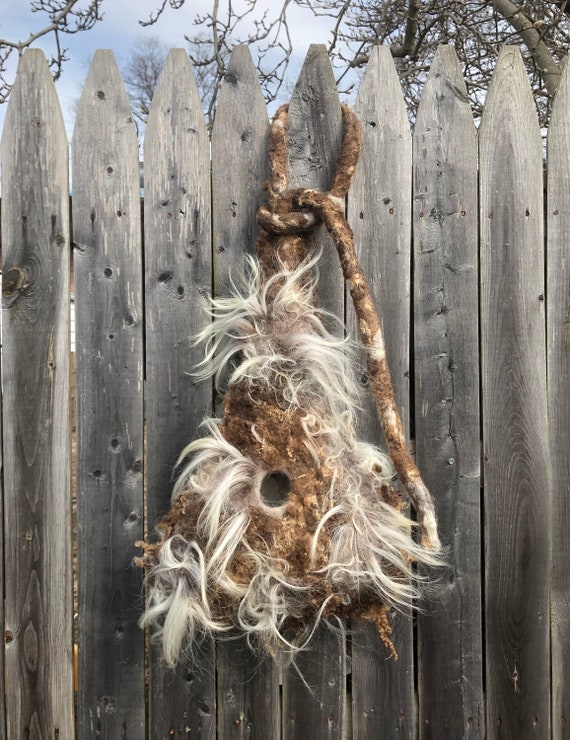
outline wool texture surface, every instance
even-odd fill
[[[419,474],[410,464],[392,395],[380,377],[386,364],[380,325],[373,317],[361,321],[361,335],[382,396],[377,406],[392,426],[386,434],[390,455],[357,438],[354,425],[361,400],[350,343],[343,339],[335,320],[318,306],[318,256],[313,247],[313,230],[322,220],[334,236],[350,291],[356,291],[363,311],[370,311],[356,268],[345,268],[347,238],[341,207],[358,157],[357,147],[347,134],[330,194],[286,190],[282,152],[286,115],[282,108],[274,122],[272,173],[268,203],[259,213],[261,233],[242,282],[230,297],[211,300],[212,322],[198,338],[206,352],[197,373],[204,379],[214,376],[217,386],[225,389],[223,418],[204,421],[205,435],[184,449],[170,511],[157,526],[160,541],[140,544],[145,552],[136,562],[147,569],[147,604],[141,623],[152,627],[170,665],[206,635],[245,634],[253,647],[275,655],[294,654],[307,646],[320,623],[334,627],[347,617],[373,620],[388,650],[396,652],[390,640],[389,609],[413,607],[418,594],[417,565],[438,566],[438,542],[432,503],[426,488],[416,502],[422,538],[419,544],[414,536],[414,524],[404,512],[405,502],[395,486],[396,471],[408,492],[418,486]],[[355,121],[344,112],[348,132]],[[362,333],[368,328],[371,335],[368,344]]]

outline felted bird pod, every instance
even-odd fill
[[[197,374],[227,382],[223,418],[204,421],[206,435],[188,446],[181,457],[185,464],[175,487],[171,509],[158,525],[160,542],[142,545],[145,554],[137,561],[147,569],[147,605],[141,624],[153,626],[171,665],[202,636],[228,634],[237,628],[257,647],[274,655],[303,649],[320,623],[335,625],[345,618],[358,617],[375,621],[384,642],[392,649],[387,612],[391,607],[410,608],[417,594],[415,564],[437,565],[438,538],[432,501],[407,451],[388,370],[380,325],[367,283],[354,252],[352,233],[344,217],[344,201],[360,151],[360,128],[354,115],[343,107],[344,140],[330,192],[286,189],[286,107],[282,107],[273,120],[270,137],[271,180],[267,187],[269,198],[258,214],[260,230],[255,257],[248,260],[249,277],[244,287],[230,297],[211,300],[212,323],[198,338],[205,346],[205,357]],[[359,392],[346,342],[328,330],[331,318],[318,306],[313,232],[320,222],[331,232],[356,311],[370,379],[390,456],[355,437],[355,421]],[[400,494],[393,487],[395,473],[416,509],[422,542],[417,543]]]

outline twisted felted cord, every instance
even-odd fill
[[[286,252],[289,245],[294,260],[300,260],[304,254],[298,243],[307,242],[318,223],[322,223],[333,239],[351,296],[358,321],[360,337],[365,350],[370,384],[391,459],[402,484],[416,510],[422,534],[422,546],[436,552],[440,547],[433,501],[407,448],[400,416],[396,405],[390,373],[386,357],[382,328],[367,280],[355,252],[353,233],[344,215],[345,201],[359,157],[361,146],[361,131],[358,119],[347,106],[342,106],[343,138],[341,150],[330,189],[327,193],[312,189],[287,189],[287,151],[286,128],[288,106],[282,106],[277,113],[271,126],[269,151],[270,163],[270,181],[267,187],[269,195],[268,202],[259,208],[257,216],[259,225],[262,230],[256,249],[260,255],[270,246]]]

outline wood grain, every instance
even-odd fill
[[[363,138],[361,158],[348,199],[348,218],[354,233],[357,254],[372,288],[375,302],[383,327],[387,354],[397,401],[406,435],[409,440],[410,385],[409,381],[411,244],[411,138],[409,124],[398,77],[388,47],[375,47],[359,89],[355,110],[362,124]],[[398,661],[392,660],[378,637],[376,626],[364,621],[353,624],[352,651],[352,681],[353,727],[355,740],[391,736],[413,739],[415,724],[414,670],[412,622],[408,615],[393,614],[394,642],[399,655]],[[383,446],[383,437],[371,394],[367,390],[358,429],[360,436]],[[358,338],[358,328],[354,311],[351,305],[347,310],[347,329],[353,338]],[[367,378],[363,369],[363,382]]]
[[[217,646],[218,654],[218,683],[217,687],[218,705],[218,737],[240,740],[275,738],[277,740],[280,736],[281,715],[279,700],[279,675],[274,661],[254,655],[243,638],[237,638],[229,642],[219,642]]]
[[[570,736],[570,545],[568,541],[570,526],[570,388],[568,372],[570,361],[570,176],[568,168],[570,157],[570,72],[566,64],[553,105],[548,135],[547,226],[547,367],[553,501],[552,520],[552,544],[551,635],[552,657],[552,728],[554,740],[567,740]]]
[[[61,111],[43,52],[35,49],[24,53],[11,96],[1,143],[2,171],[2,241],[4,250],[2,346],[2,378],[4,426],[4,545],[7,558],[5,573],[6,683],[7,738],[73,737],[71,517],[69,390],[69,249],[68,146]]]
[[[289,164],[288,187],[309,187],[328,190],[334,172],[342,138],[341,111],[333,75],[325,46],[311,44],[289,105],[288,126]],[[298,656],[295,668],[290,668],[283,673],[283,733],[287,740],[304,740],[311,737],[341,738],[345,707],[345,641],[343,636],[324,629],[317,632],[310,650]],[[316,246],[324,251],[319,267],[319,302],[342,319],[344,316],[344,286],[334,247],[328,235],[321,227]]]
[[[127,96],[111,51],[99,51],[95,54],[79,104],[73,138],[73,209],[76,312],[78,549],[78,644],[79,648],[78,731],[80,737],[120,738],[144,736],[144,640],[137,622],[142,606],[142,574],[132,563],[135,542],[143,535],[143,354],[142,253],[137,137]]]
[[[257,208],[266,198],[263,187],[268,175],[267,155],[269,124],[265,103],[258,79],[258,75],[247,46],[237,46],[232,53],[221,91],[212,132],[212,181],[214,190],[213,233],[214,294],[225,295],[230,288],[230,277],[236,278],[242,270],[244,255],[253,251],[258,231],[256,217]]]
[[[473,119],[460,67],[453,47],[439,46],[421,100],[414,129],[414,322],[415,356],[416,458],[422,474],[436,501],[440,535],[448,557],[445,572],[433,574],[438,580],[434,593],[425,601],[424,612],[418,615],[420,738],[484,738],[481,573],[479,364],[478,313],[477,144]]]
[[[311,44],[290,101],[287,128],[289,152],[288,186],[328,190],[334,173],[342,139],[342,126],[340,105],[334,77],[325,45]],[[323,307],[339,317],[344,318],[344,288],[333,241],[322,227],[316,245],[324,252],[319,266],[319,300]]]
[[[168,511],[176,462],[181,452],[191,440],[199,436],[199,425],[212,408],[211,383],[197,383],[190,373],[202,358],[203,350],[194,346],[194,338],[210,319],[203,305],[211,290],[211,238],[209,141],[198,91],[188,56],[182,48],[170,51],[155,91],[145,134],[144,165],[146,408],[147,447],[146,466],[148,527],[151,533],[155,523]],[[204,643],[200,648],[199,666],[182,659],[174,672],[163,664],[159,648],[151,651],[149,712],[150,736],[154,738],[170,737],[172,732],[199,738],[215,737],[216,698],[215,693],[215,657],[213,643]]]
[[[488,94],[480,130],[481,324],[486,583],[485,603],[487,720],[489,737],[521,739],[550,736],[550,648],[549,619],[551,486],[546,408],[542,162],[541,139],[529,85],[518,47],[503,48]]]
[[[247,47],[238,45],[233,51],[222,88],[212,133],[212,174],[214,289],[216,295],[228,295],[231,279],[237,279],[243,272],[245,254],[252,253],[257,232],[256,210],[264,199],[263,186],[267,176],[267,148],[269,124],[265,104],[253,63]],[[217,650],[218,688],[218,736],[222,738],[278,738],[280,719],[278,670],[272,660],[255,657],[248,649],[244,639],[238,637],[228,642],[218,642]]]

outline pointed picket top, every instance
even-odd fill
[[[502,48],[499,54],[496,67],[488,91],[483,111],[480,129],[480,138],[483,146],[490,135],[493,139],[501,127],[501,121],[506,122],[506,130],[513,131],[517,129],[524,131],[524,138],[528,140],[532,137],[536,140],[540,140],[540,132],[537,113],[529,81],[520,50],[517,46],[510,45]]]
[[[174,48],[169,51],[155,89],[146,127],[145,142],[149,139],[160,136],[165,128],[170,131],[175,131],[179,135],[183,132],[181,127],[177,128],[178,119],[182,116],[186,126],[185,132],[191,137],[198,135],[203,143],[207,134],[201,100],[192,67],[187,52],[180,48]]]
[[[427,80],[418,108],[414,131],[415,135],[425,132],[426,128],[430,127],[434,119],[443,122],[442,118],[446,120],[452,118],[455,124],[470,124],[466,127],[472,129],[475,135],[475,130],[465,82],[454,46],[449,45],[439,45],[431,65]]]
[[[466,255],[473,248],[472,238],[476,231],[477,206],[476,198],[477,141],[474,122],[465,84],[454,47],[441,45],[436,52],[419,105],[413,134],[414,178],[415,249],[419,260],[439,249],[439,258],[445,260],[441,253],[442,249],[450,249],[454,254],[453,259],[466,260],[471,270],[476,263],[475,254]],[[469,237],[470,245],[462,254],[457,239],[460,233]],[[450,233],[455,233],[456,238],[449,239]],[[428,262],[435,258],[427,256]]]
[[[560,120],[568,121],[567,114],[570,98],[570,73],[569,69],[568,58],[565,58],[561,64],[563,67],[558,86],[553,100],[551,113],[549,133],[554,123],[555,126],[561,125]]]
[[[258,77],[258,72],[255,68],[248,46],[244,44],[235,47],[232,52],[220,91],[220,95],[213,126],[214,132],[217,126],[223,125],[227,117],[236,113],[236,107],[243,113],[249,113],[253,119],[263,110],[265,111],[265,101]]]
[[[30,153],[36,150],[41,137],[49,137],[49,146],[67,148],[68,144],[62,113],[55,87],[44,53],[38,49],[29,49],[21,56],[15,82],[11,92],[2,133],[0,145],[3,173],[9,161],[13,161],[23,153]]]
[[[367,66],[359,88],[354,110],[359,116],[364,127],[363,136],[369,140],[375,135],[385,131],[388,127],[397,130],[397,137],[403,136],[409,138],[410,131],[406,107],[401,88],[400,82],[389,47],[385,46],[374,46],[371,52]]]
[[[554,231],[560,234],[560,242],[556,243],[556,249],[564,249],[570,237],[570,221],[567,217],[570,205],[568,201],[570,176],[568,170],[568,162],[570,155],[570,118],[568,114],[570,107],[570,65],[566,61],[553,102],[547,140],[547,148],[548,210],[548,217],[549,225],[547,231],[549,235]]]
[[[107,130],[107,126],[112,119],[121,124],[116,130],[122,142],[136,141],[136,127],[133,120],[130,102],[118,67],[112,50],[99,49],[95,52],[84,86],[82,94],[79,101],[72,141],[73,147],[79,134],[83,137],[82,146],[87,138],[98,141],[102,132]]]
[[[342,130],[340,105],[333,72],[325,45],[313,43],[309,48],[289,105],[288,128],[289,152],[289,187],[315,187],[327,189],[333,174],[341,142]]]

